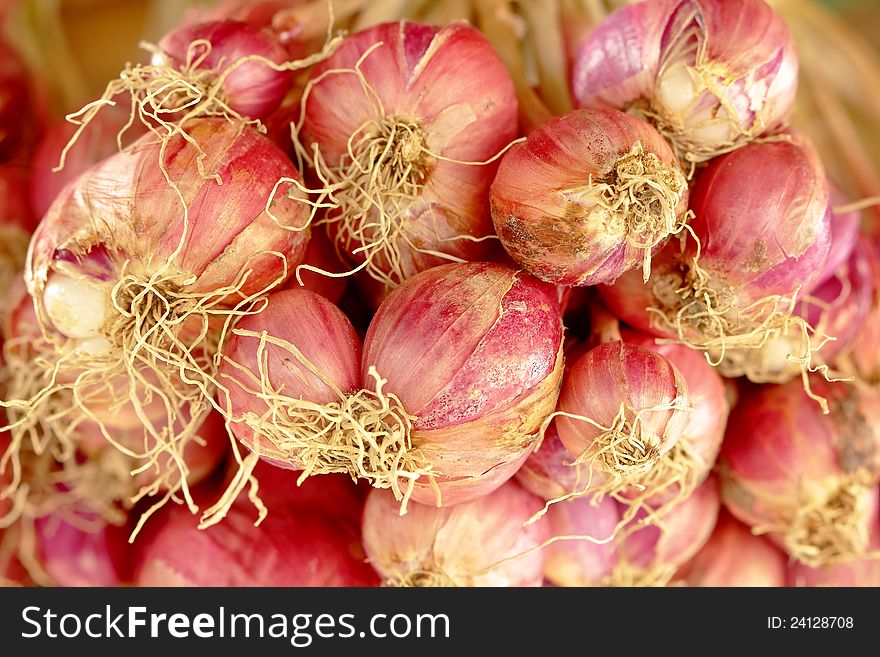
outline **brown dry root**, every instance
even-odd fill
[[[611,573],[600,581],[598,586],[605,587],[665,587],[671,583],[677,569],[671,565],[657,564],[646,567],[633,566],[625,559],[621,559],[616,562]]]
[[[644,251],[643,260],[643,278],[646,283],[650,276],[652,251],[668,237],[680,233],[684,228],[690,215],[677,216],[676,210],[687,187],[687,181],[679,169],[665,166],[653,152],[646,152],[638,140],[627,154],[618,159],[610,173],[596,180],[591,180],[588,189],[594,203],[607,214],[610,232],[626,234],[627,245]]]
[[[262,440],[283,453],[287,462],[302,470],[298,483],[313,475],[333,473],[347,473],[354,479],[364,478],[375,488],[390,489],[401,504],[401,515],[405,514],[408,501],[418,479],[426,477],[433,483],[433,470],[412,442],[412,428],[415,417],[408,414],[397,395],[383,390],[385,383],[373,366],[368,372],[375,382],[375,389],[362,389],[350,394],[341,391],[309,361],[295,345],[262,332],[234,329],[236,335],[260,340],[257,352],[258,373],[227,359],[247,381],[236,379],[235,384],[265,403],[267,410],[260,415],[249,411],[237,417],[229,407],[223,411],[229,425],[242,425],[253,432],[256,453]],[[269,379],[267,345],[283,348],[338,395],[338,401],[321,404],[291,397],[273,387]]]
[[[387,114],[380,97],[364,76],[360,66],[383,42],[377,42],[363,54],[353,68],[331,69],[309,81],[303,93],[300,118],[290,129],[300,169],[312,168],[320,184],[312,189],[293,179],[280,179],[267,205],[267,212],[273,217],[270,207],[281,185],[288,184],[311,196],[312,213],[309,224],[331,226],[330,230],[336,236],[337,248],[346,255],[364,259],[361,264],[344,273],[332,273],[305,264],[297,268],[297,280],[303,270],[336,277],[352,275],[362,270],[390,290],[407,278],[403,249],[453,262],[462,262],[461,258],[438,249],[425,248],[422,237],[417,242],[410,236],[409,225],[414,219],[412,211],[435,164],[439,161],[475,166],[486,165],[501,157],[514,142],[486,161],[476,162],[453,160],[432,151],[423,129],[413,117]],[[307,104],[313,88],[330,75],[352,75],[356,77],[365,96],[373,105],[373,117],[365,122],[348,137],[345,153],[337,163],[328,162],[316,143],[309,149],[300,139]],[[480,241],[497,238],[493,235],[481,236],[464,235],[437,239],[439,243],[459,240]],[[425,208],[416,220],[427,225],[433,221],[431,208]],[[318,211],[326,211],[323,218],[316,219]]]
[[[166,269],[148,277],[124,268],[110,295],[112,314],[103,331],[111,346],[107,354],[93,355],[74,350],[67,342],[51,343],[47,334],[45,344],[30,345],[39,351],[31,363],[15,356],[14,344],[6,349],[12,378],[4,405],[9,413],[11,442],[5,458],[11,465],[16,486],[21,483],[16,456],[25,446],[38,454],[51,448],[58,463],[68,464],[73,456],[79,423],[92,422],[106,441],[124,457],[130,478],[137,474],[144,485],[127,497],[130,504],[146,497],[159,498],[143,515],[131,538],[137,535],[146,520],[179,492],[193,514],[199,510],[190,495],[184,451],[190,442],[199,440],[197,433],[212,406],[221,347],[233,323],[243,316],[263,311],[266,293],[287,278],[287,266],[283,254],[272,253],[280,259],[282,274],[264,289],[248,296],[241,292],[252,271],[246,266],[232,284],[207,292],[189,292],[187,279]],[[108,411],[134,412],[143,426],[143,444],[121,444],[100,417]],[[40,303],[36,306],[44,327],[51,325]],[[24,345],[16,349],[27,354]]]
[[[445,573],[439,567],[435,569],[419,569],[411,571],[407,573],[399,573],[385,579],[381,585],[385,587],[456,587],[461,586],[455,580]]]
[[[217,178],[204,170],[204,153],[198,143],[186,130],[187,125],[195,119],[218,117],[231,122],[248,124],[265,133],[265,127],[259,120],[245,117],[230,107],[223,91],[226,78],[243,65],[255,62],[279,72],[304,70],[330,56],[342,40],[341,36],[332,37],[332,19],[326,43],[320,52],[305,58],[279,64],[259,55],[249,55],[230,62],[223,62],[224,69],[220,72],[200,68],[213,48],[208,40],[198,39],[189,44],[185,63],[179,69],[172,65],[165,54],[153,44],[142,42],[139,46],[163,63],[157,64],[127,64],[118,77],[109,83],[101,97],[66,117],[77,129],[62,151],[56,171],[64,168],[67,154],[102,108],[116,105],[115,98],[121,95],[128,98],[130,103],[130,118],[117,135],[117,144],[120,152],[124,151],[123,141],[128,131],[137,120],[163,142],[163,148],[173,136],[180,136],[196,149],[201,156],[196,159],[200,174],[206,179]]]
[[[801,317],[794,314],[798,301],[798,290],[789,296],[772,294],[744,307],[738,307],[734,291],[711,277],[699,266],[699,254],[688,260],[686,272],[662,277],[654,284],[653,293],[661,306],[649,308],[652,325],[661,332],[673,332],[677,337],[670,342],[680,343],[704,352],[709,363],[718,369],[722,375],[730,377],[755,374],[759,383],[766,372],[760,352],[769,346],[781,344],[791,345],[793,352],[787,354],[786,359],[802,376],[805,393],[819,403],[824,413],[828,412],[827,401],[812,391],[808,374],[818,372],[829,381],[834,381],[825,365],[813,363],[815,352],[831,338],[819,333]]]
[[[802,489],[798,507],[784,531],[785,546],[790,555],[807,565],[815,567],[833,563],[838,563],[865,556],[869,545],[868,518],[870,507],[868,501],[869,481],[863,472],[843,477],[838,487],[826,495],[818,496]],[[764,531],[768,528],[760,528],[755,531]]]

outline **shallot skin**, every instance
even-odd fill
[[[219,20],[182,26],[166,34],[158,44],[162,53],[158,63],[165,61],[178,68],[184,68],[194,60],[200,62],[191,72],[195,75],[207,72],[224,76],[222,87],[223,101],[233,110],[250,119],[265,117],[278,106],[291,84],[292,76],[290,72],[277,70],[270,65],[280,66],[287,60],[287,52],[274,35],[259,26],[232,20]]]
[[[828,399],[830,412],[826,416],[804,391],[800,380],[783,385],[765,385],[751,391],[735,406],[722,448],[721,463],[724,503],[733,515],[751,527],[769,527],[771,539],[808,565],[815,566],[864,550],[871,515],[877,513],[874,494],[880,474],[880,398],[875,390],[861,384],[812,382],[815,391]]]
[[[447,508],[437,508],[413,503],[404,517],[399,515],[399,505],[387,491],[373,490],[367,498],[363,520],[363,540],[368,559],[388,583],[407,586],[542,586],[545,554],[540,550],[531,551],[549,538],[549,528],[545,522],[525,523],[541,506],[540,500],[511,481],[477,500]],[[501,561],[514,555],[519,558]]]
[[[528,456],[538,436],[539,427],[555,406],[562,374],[562,325],[555,287],[501,264],[468,263],[440,266],[413,277],[389,295],[372,320],[365,339],[362,370],[364,378],[372,365],[387,382],[387,390],[397,394],[409,414],[416,416],[412,437],[414,445],[434,468],[445,505],[460,503],[490,492],[512,476]],[[427,504],[438,503],[432,485],[419,481],[411,499]]]
[[[580,107],[614,107],[625,110],[634,109],[652,118],[686,161],[694,163],[706,161],[783,127],[793,106],[797,84],[798,63],[792,38],[783,20],[762,0],[674,0],[640,3],[617,11],[585,41],[576,59],[573,75],[573,90]]]
[[[359,587],[376,585],[378,578],[364,557],[358,535],[347,521],[340,522],[330,507],[310,507],[311,495],[304,494],[300,504],[300,491],[293,483],[286,493],[286,501],[275,493],[269,495],[270,512],[260,526],[255,528],[256,513],[244,499],[238,499],[223,522],[206,530],[198,530],[196,522],[184,507],[165,508],[154,526],[143,537],[135,568],[134,583],[138,586],[308,586]],[[327,477],[318,477],[304,483],[303,487],[321,489]]]
[[[765,537],[753,535],[749,528],[735,519],[729,512],[722,510],[712,535],[702,549],[679,570],[676,579],[682,580],[690,586],[711,587],[785,587],[787,556]]]
[[[220,369],[220,383],[224,386],[220,401],[236,418],[248,413],[257,418],[263,416],[269,409],[260,396],[260,357],[265,358],[267,382],[273,390],[281,390],[286,397],[322,404],[341,401],[333,386],[345,394],[360,389],[361,342],[345,315],[327,299],[309,290],[284,290],[269,296],[269,305],[262,313],[243,319],[236,327],[241,331],[248,331],[248,335],[234,334],[228,342]],[[232,422],[231,427],[237,438],[250,449],[259,451],[261,458],[281,468],[300,469],[294,453],[288,453],[261,436],[245,423]],[[265,355],[261,354],[258,335],[264,333],[294,345],[324,380],[311,371],[307,365],[296,360],[288,350],[270,343],[265,346]]]
[[[307,212],[304,204],[292,198],[277,202],[271,210],[278,223],[265,210],[272,187],[280,175],[297,177],[292,164],[276,146],[258,134],[253,128],[217,119],[206,119],[188,124],[188,132],[210,156],[205,163],[207,172],[221,176],[222,184],[199,176],[196,166],[197,150],[180,137],[171,139],[164,152],[165,167],[187,201],[189,212],[184,214],[176,190],[167,183],[159,166],[159,146],[147,136],[138,142],[131,152],[116,154],[90,169],[56,198],[33,238],[26,276],[32,296],[39,297],[51,269],[71,270],[99,285],[113,283],[127,260],[135,262],[135,268],[150,272],[172,264],[173,271],[184,272],[195,279],[188,288],[194,292],[206,292],[229,285],[245,265],[254,271],[241,288],[244,293],[254,293],[278,279],[279,258],[269,252],[283,253],[291,267],[301,260],[308,238],[308,231],[284,230],[303,225]]]
[[[614,110],[577,110],[553,120],[530,134],[526,142],[514,145],[503,157],[491,189],[491,209],[495,228],[506,250],[521,266],[540,279],[560,285],[585,286],[612,282],[621,274],[639,265],[663,241],[652,244],[660,229],[650,228],[643,236],[631,221],[666,220],[653,206],[648,211],[656,215],[635,217],[636,210],[621,214],[620,221],[612,221],[610,208],[624,197],[631,198],[633,190],[616,188],[621,183],[617,167],[627,156],[641,162],[643,175],[653,166],[667,169],[665,178],[637,188],[638,192],[677,185],[663,192],[675,216],[669,220],[673,224],[686,213],[688,198],[686,184],[671,149],[656,130],[640,119]],[[615,197],[602,201],[595,194],[597,189],[607,184]],[[652,169],[652,176],[662,175]]]

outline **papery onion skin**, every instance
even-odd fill
[[[557,118],[531,133],[524,144],[516,144],[504,155],[491,189],[491,206],[494,225],[506,250],[525,269],[542,280],[562,285],[592,285],[612,282],[621,274],[640,265],[668,233],[665,227],[653,227],[643,234],[631,223],[636,213],[641,212],[640,220],[674,225],[683,220],[687,207],[687,187],[672,151],[657,131],[641,119],[613,110],[578,110]],[[664,187],[663,197],[669,208],[659,212],[651,205],[647,211],[633,209],[613,223],[609,208],[626,198],[649,192],[655,204],[657,187]],[[635,159],[641,163],[643,175],[651,166],[651,182],[632,189],[617,189],[619,163],[633,158],[634,149],[639,149]],[[594,195],[603,183],[616,190],[605,201],[607,208]]]
[[[712,534],[704,546],[677,573],[676,580],[683,580],[688,586],[711,587],[780,587],[786,585],[786,566],[788,559],[783,552],[764,537],[753,535],[748,527],[737,520],[726,510],[722,510]]]
[[[131,262],[130,269],[148,276],[166,267],[189,282],[187,292],[204,293],[229,285],[247,267],[253,271],[240,289],[245,295],[264,289],[279,279],[280,259],[268,253],[275,250],[286,258],[289,270],[302,259],[309,232],[282,228],[303,226],[308,210],[294,198],[279,200],[271,209],[281,226],[268,216],[265,206],[274,185],[280,176],[297,177],[292,165],[276,146],[249,127],[214,119],[189,122],[187,131],[209,155],[205,163],[209,173],[221,176],[222,184],[201,178],[195,167],[196,150],[179,137],[170,140],[164,156],[170,177],[180,189],[190,208],[184,248],[175,255],[184,233],[184,216],[177,193],[165,181],[158,166],[159,146],[145,136],[131,153],[117,154],[89,170],[56,199],[33,238],[27,276],[29,291],[39,302],[50,271],[61,270],[89,280],[87,284],[109,291],[127,260]]]
[[[328,272],[335,273],[344,272],[347,268],[336,252],[332,243],[322,230],[312,232],[301,264],[318,268]],[[338,304],[344,293],[348,284],[348,279],[344,277],[332,277],[309,270],[301,269],[299,275],[303,283],[299,284],[296,276],[291,277],[284,287],[288,289],[298,289],[303,288],[317,293],[323,296],[333,303]]]
[[[597,542],[585,539],[557,541],[546,548],[545,577],[555,585],[569,587],[594,585],[611,576],[617,557],[614,543],[608,539],[613,536],[620,519],[620,510],[617,503],[608,495],[594,503],[588,498],[579,498],[554,504],[549,508],[545,522],[549,523],[552,536],[581,536],[594,538]]]
[[[795,557],[810,565],[821,565],[835,559],[857,556],[865,550],[871,513],[870,505],[876,496],[871,490],[880,479],[880,397],[875,390],[860,384],[841,382],[831,384],[816,380],[813,388],[829,401],[830,413],[825,415],[804,391],[799,380],[778,386],[767,385],[751,390],[736,406],[729,422],[720,460],[725,504],[734,516],[754,528],[770,528],[769,536]]]
[[[41,218],[46,214],[54,200],[65,186],[72,182],[88,169],[104,159],[118,153],[117,135],[125,128],[131,114],[124,108],[118,106],[113,108],[105,108],[91,120],[88,131],[80,137],[76,144],[65,156],[64,168],[59,171],[53,171],[58,164],[62,150],[72,137],[77,127],[65,120],[58,121],[49,126],[36,146],[32,159],[31,199],[37,217]],[[125,130],[126,143],[142,134],[145,129],[137,122]]]
[[[828,182],[815,150],[803,139],[795,136],[792,141],[754,143],[715,159],[700,173],[692,188],[690,207],[696,215],[690,225],[701,241],[700,263],[703,268],[732,285],[744,304],[772,294],[790,295],[797,287],[806,292],[817,283],[823,271],[830,248],[830,214]],[[697,246],[690,240],[689,253],[694,254]],[[779,172],[786,172],[780,180]]]
[[[625,110],[635,107],[651,117],[689,162],[703,162],[783,127],[794,103],[798,66],[793,41],[783,20],[762,0],[746,0],[734,3],[723,0],[682,0],[643,3],[616,13],[582,47],[575,65],[573,83],[575,95],[581,107],[614,107]]]
[[[509,482],[477,500],[447,508],[437,508],[413,503],[404,517],[399,515],[399,504],[388,491],[373,490],[368,497],[363,517],[363,540],[368,559],[387,582],[398,585],[419,586],[541,586],[543,579],[544,555],[541,550],[522,554],[549,539],[549,527],[543,522],[526,525],[526,521],[541,508],[541,501],[513,482]],[[519,558],[500,563],[504,558],[521,554]]]
[[[554,423],[551,423],[545,433],[539,449],[534,450],[516,474],[516,479],[521,486],[533,494],[546,500],[550,500],[561,497],[584,488],[589,480],[590,471],[586,464],[573,465],[573,458],[560,440]]]
[[[674,0],[653,0],[620,7],[601,22],[581,45],[572,68],[572,85],[573,93],[580,106],[626,109],[636,101],[651,97],[661,56],[660,39],[664,25],[674,4]]]
[[[815,286],[823,272],[830,246],[830,211],[827,179],[815,151],[803,139],[793,136],[789,140],[751,144],[713,160],[700,173],[691,189],[690,206],[697,216],[689,224],[699,242],[689,237],[683,254],[678,243],[670,243],[653,258],[651,276],[646,286],[637,272],[624,273],[613,286],[600,287],[603,300],[618,317],[637,328],[660,337],[680,339],[696,347],[716,345],[719,340],[734,337],[755,347],[763,343],[766,331],[783,324],[794,309],[790,301],[795,293],[805,294]],[[705,296],[710,295],[715,316],[725,319],[723,331],[706,319]],[[761,329],[765,321],[770,322],[770,329]],[[779,170],[787,173],[781,180],[778,175]],[[693,259],[699,247],[699,260]]]
[[[366,379],[368,367],[374,366],[387,383],[386,389],[397,394],[409,414],[416,416],[412,436],[413,445],[433,468],[441,493],[441,505],[458,504],[489,492],[511,477],[527,458],[538,436],[539,428],[556,404],[562,373],[562,325],[555,287],[504,265],[487,263],[466,263],[436,267],[412,278],[389,295],[370,324],[364,343],[362,376]],[[418,481],[412,499],[420,503],[437,504],[437,496],[430,483]]]
[[[618,341],[602,344],[585,353],[566,371],[559,400],[558,411],[590,419],[605,429],[601,429],[586,421],[560,415],[555,420],[560,439],[573,457],[593,460],[594,474],[600,473],[615,478],[624,475],[623,466],[617,466],[614,454],[619,453],[633,458],[632,472],[642,472],[673,447],[680,438],[688,420],[687,403],[688,388],[684,377],[672,363],[660,354],[638,346]],[[625,425],[616,429],[617,438],[629,437],[637,414],[641,413],[637,439],[644,443],[644,450],[628,439],[619,442],[605,431],[614,425],[623,404]],[[604,445],[603,440],[611,441],[609,445]]]
[[[360,367],[361,343],[350,322],[338,308],[322,296],[307,290],[284,290],[270,296],[268,306],[263,312],[241,320],[237,326],[239,330],[266,334],[293,344],[327,381],[322,381],[285,348],[270,344],[266,346],[268,380],[273,389],[282,391],[286,397],[322,404],[341,401],[328,381],[343,393],[353,392],[361,388]],[[258,360],[260,341],[257,337],[233,334],[229,339],[220,369],[220,383],[229,391],[220,393],[221,408],[229,406],[233,416],[238,417],[249,413],[257,419],[266,413],[267,405],[254,393],[259,387],[252,377],[259,379],[260,367]],[[295,452],[290,454],[257,434],[246,423],[234,422],[230,425],[237,438],[251,449],[257,447],[262,458],[276,465],[293,469],[302,469]]]
[[[310,154],[316,146],[330,169],[340,167],[351,137],[367,122],[410,122],[418,135],[402,153],[418,187],[415,198],[402,200],[380,185],[368,200],[363,189],[348,186],[336,193],[337,198],[348,198],[344,207],[329,214],[338,247],[354,265],[372,257],[369,270],[373,276],[393,285],[423,270],[456,259],[483,260],[492,244],[467,238],[482,238],[493,233],[487,202],[488,192],[498,164],[477,165],[496,156],[515,138],[517,127],[517,102],[509,73],[484,36],[465,23],[454,23],[441,28],[405,21],[377,25],[349,36],[331,56],[312,69],[312,85],[305,98],[302,143]],[[378,220],[391,228],[400,227],[381,247],[354,254],[354,250],[381,236],[364,225]],[[350,73],[325,74],[331,69],[352,69],[369,48],[376,47],[359,65],[365,80],[375,91],[376,97],[365,92],[357,75]],[[383,175],[398,170],[396,166],[369,158],[372,174]],[[358,207],[360,215],[350,218],[343,216]],[[351,233],[364,228],[364,237]],[[346,112],[335,110],[344,102]],[[461,61],[472,63],[462,68]]]
[[[98,519],[81,517],[79,521],[82,526],[69,522],[60,516],[50,516],[37,521],[37,534],[41,565],[57,586],[68,587],[115,587],[123,585],[130,579],[130,548],[127,541],[128,533],[125,528],[102,524]]]
[[[625,342],[645,347],[665,357],[677,368],[686,381],[690,408],[680,441],[686,443],[689,454],[693,456],[694,471],[687,477],[694,484],[702,484],[714,466],[722,443],[730,409],[723,380],[700,353],[683,345],[659,342],[647,334],[626,329],[621,332]]]
[[[664,517],[660,526],[652,525],[643,526],[626,536],[618,551],[618,559],[632,566],[643,568],[664,568],[681,566],[695,555],[703,546],[711,535],[716,523],[721,503],[717,478],[711,476],[687,498],[671,509]],[[633,521],[633,525],[637,526],[646,520],[647,511],[641,510]]]
[[[270,508],[268,515],[258,527],[254,527],[256,513],[247,501],[240,499],[233,505],[223,522],[204,530],[199,530],[194,520],[183,506],[166,507],[148,533],[143,536],[135,571],[135,586],[372,586],[379,582],[376,574],[366,562],[358,535],[347,523],[339,523],[329,509],[310,509],[308,505],[296,502],[299,492],[307,487],[321,488],[327,477],[318,477],[304,483],[302,489],[291,486],[284,505],[275,502]]]
[[[841,212],[835,211],[835,207],[846,204],[848,200],[838,186],[829,180],[830,201],[832,205],[832,213],[830,225],[831,229],[831,244],[821,280],[825,280],[834,274],[850,257],[859,239],[861,220],[861,213],[857,211]]]
[[[872,247],[866,238],[861,238],[852,251],[850,257],[838,266],[835,274],[817,285],[809,294],[803,297],[798,310],[810,326],[824,334],[835,338],[820,347],[819,352],[824,362],[830,363],[843,351],[862,328],[871,310],[872,298],[878,281],[872,275],[869,251]]]
[[[190,61],[201,59],[201,63],[191,71],[195,74],[210,71],[216,76],[224,76],[222,87],[223,101],[234,111],[247,118],[256,119],[267,116],[279,105],[291,84],[291,72],[275,70],[264,61],[254,60],[238,64],[244,58],[256,56],[280,66],[287,60],[287,52],[272,33],[256,25],[232,20],[219,20],[178,27],[164,36],[158,45],[163,54],[154,63],[169,64],[179,69],[185,68]],[[208,53],[203,42],[207,42],[211,47]]]
[[[32,231],[36,226],[36,220],[27,192],[29,173],[24,167],[0,163],[0,297],[7,297],[14,282],[18,278],[25,263],[25,256]],[[8,313],[8,303],[0,311],[0,319]]]
[[[880,244],[875,240],[862,240],[861,246],[873,285],[870,308],[858,328],[856,333],[838,356],[835,364],[848,375],[855,376],[862,381],[874,385],[880,383]]]

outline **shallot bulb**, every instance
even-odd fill
[[[221,370],[221,406],[226,407],[230,424],[239,439],[268,462],[302,471],[300,478],[327,472],[343,472],[366,479],[374,487],[391,489],[404,504],[409,500],[446,505],[464,502],[497,488],[514,474],[532,450],[539,428],[556,403],[562,370],[562,328],[555,288],[503,265],[471,263],[437,267],[415,276],[390,294],[369,326],[363,350],[351,324],[337,308],[315,293],[290,290],[273,295],[265,311],[241,321],[229,341]]]
[[[162,426],[167,410],[158,399],[137,409],[130,403],[114,403],[131,384],[127,377],[119,377],[78,389],[78,394],[87,401],[92,412],[85,414],[75,399],[71,386],[76,382],[77,372],[44,371],[43,364],[57,357],[54,346],[41,335],[32,298],[24,291],[24,281],[18,281],[10,296],[10,308],[3,330],[7,396],[14,400],[36,399],[33,404],[9,403],[7,411],[11,441],[0,455],[0,472],[6,472],[12,478],[5,494],[18,497],[19,502],[39,507],[39,516],[54,512],[53,504],[67,505],[66,497],[74,497],[85,511],[100,515],[111,523],[120,521],[120,507],[128,508],[139,498],[176,492],[199,482],[211,474],[225,454],[228,441],[220,414],[211,414],[198,426],[193,424],[193,437],[179,446],[166,445],[145,431],[145,426]],[[22,470],[45,466],[53,471],[51,481],[41,482],[22,476]],[[190,422],[186,409],[180,409],[172,428],[178,432]],[[67,494],[55,494],[62,487]]]
[[[780,587],[786,585],[786,555],[765,537],[753,535],[750,528],[736,520],[729,512],[722,510],[712,535],[700,551],[678,571],[675,579],[682,580],[689,586],[712,587]]]
[[[217,93],[217,111],[231,111],[235,115],[251,118],[264,118],[277,107],[285,95],[291,83],[292,73],[282,67],[287,58],[286,51],[272,33],[254,24],[231,20],[220,20],[179,27],[165,35],[159,42],[151,63],[158,69],[165,68],[179,72],[181,78],[199,89],[196,102],[209,102],[208,93]]]
[[[856,327],[856,333],[851,337],[836,358],[835,365],[847,374],[873,385],[880,383],[880,245],[875,239],[863,239],[860,244],[860,249],[871,280],[871,297],[869,309]]]
[[[189,125],[207,159],[199,165],[199,149],[179,135],[162,146],[144,137],[131,152],[117,154],[91,169],[57,198],[33,238],[25,277],[43,330],[56,350],[40,363],[55,383],[63,384],[86,415],[130,403],[137,410],[158,404],[164,419],[145,426],[145,441],[155,441],[175,452],[182,448],[207,414],[216,374],[215,352],[229,321],[259,309],[257,300],[268,290],[282,283],[304,253],[309,231],[299,230],[307,213],[295,194],[275,202],[271,220],[265,207],[278,178],[297,175],[292,165],[278,148],[249,127],[220,120],[203,120]],[[89,389],[102,391],[97,397],[81,393]],[[31,407],[40,400],[38,394],[27,403]],[[205,166],[208,177],[201,175],[198,167]]]
[[[368,559],[389,586],[542,586],[545,554],[537,548],[549,538],[549,528],[545,522],[525,524],[541,505],[541,501],[511,481],[480,499],[447,508],[437,508],[413,503],[404,517],[399,516],[399,505],[390,493],[373,489],[368,497],[363,518],[363,540]]]
[[[119,133],[120,139],[131,124],[140,123],[164,143],[175,137],[184,137],[195,149],[203,145],[190,128],[191,123],[216,117],[234,125],[257,125],[281,103],[292,83],[292,72],[305,69],[323,57],[338,43],[338,38],[328,41],[326,49],[302,60],[288,61],[287,51],[271,31],[249,23],[230,20],[221,20],[180,26],[163,37],[157,46],[145,46],[152,54],[150,64],[128,64],[118,77],[108,84],[101,98],[68,117],[78,128],[62,152],[58,168],[65,167],[66,155],[104,107],[116,105],[114,98],[121,96],[129,101],[129,120]]]
[[[820,566],[860,557],[868,550],[869,529],[876,520],[876,489],[880,476],[880,392],[860,384],[840,383],[830,384],[820,380],[813,384],[828,401],[830,413],[824,415],[805,393],[798,380],[779,386],[761,386],[743,397],[733,411],[722,448],[721,467],[725,505],[735,516],[758,532],[766,533],[792,556],[809,566]]]
[[[563,369],[561,318],[556,288],[501,264],[468,263],[440,266],[417,275],[388,295],[370,324],[364,343],[361,374],[365,379],[373,367],[387,382],[386,389],[396,394],[407,413],[413,416],[411,439],[424,464],[431,468],[430,475],[416,482],[412,499],[420,503],[451,505],[474,499],[498,487],[516,472],[532,451],[541,427],[556,405]]]
[[[752,144],[713,160],[699,175],[691,191],[690,206],[696,216],[690,223],[695,239],[687,239],[684,248],[671,243],[655,257],[647,286],[632,272],[621,276],[614,286],[602,286],[602,299],[623,321],[658,336],[672,338],[705,352],[726,376],[746,375],[756,381],[765,380],[765,374],[748,367],[755,360],[751,353],[761,349],[770,361],[766,369],[781,369],[795,361],[803,371],[811,366],[812,349],[808,325],[794,314],[798,295],[812,290],[822,274],[830,247],[830,211],[827,179],[814,150],[802,140],[793,137],[789,140]],[[785,346],[770,352],[766,348],[785,332],[802,335],[795,350]]]
[[[586,40],[576,58],[573,74],[573,90],[581,107],[613,107],[624,110],[635,109],[652,119],[685,161],[697,163],[706,161],[783,127],[793,106],[797,82],[797,59],[792,38],[783,20],[762,0],[662,0],[637,4],[617,11]]]
[[[667,359],[686,382],[687,406],[682,406],[684,425],[671,448],[660,454],[650,466],[628,474],[608,473],[601,466],[590,468],[590,463],[569,454],[558,437],[556,425],[564,420],[562,413],[548,428],[541,445],[529,458],[517,474],[518,480],[533,493],[554,502],[574,496],[591,495],[594,502],[613,490],[618,501],[631,507],[627,520],[639,507],[648,506],[658,518],[686,497],[707,478],[715,462],[723,437],[729,409],[722,380],[699,353],[681,345],[671,344],[656,344],[652,337],[629,330],[622,332],[625,343],[636,347],[634,362],[643,354],[639,348],[655,352],[659,357]],[[584,377],[574,370],[591,372],[594,378],[599,367],[594,359],[588,368],[577,359],[566,376],[566,382],[572,377]],[[584,391],[577,399],[582,400],[590,396]],[[571,358],[577,358],[575,349],[567,354]],[[560,399],[560,410],[569,401]],[[607,393],[600,392],[597,384],[597,397]],[[635,387],[631,378],[628,386]]]
[[[528,491],[547,501],[563,498],[583,489],[590,480],[590,469],[587,463],[576,463],[560,439],[554,422],[547,427],[539,448],[531,454],[516,474],[517,481]]]
[[[492,230],[487,199],[496,168],[492,161],[514,139],[517,129],[517,101],[509,73],[488,42],[477,30],[459,22],[440,28],[404,21],[379,25],[349,36],[328,59],[315,66],[304,94],[299,150],[320,182],[320,205],[330,208],[323,219],[341,252],[355,265],[354,271],[363,269],[390,288],[418,272],[446,262],[485,259]]]
[[[647,348],[666,358],[678,369],[686,382],[689,407],[685,424],[680,437],[671,450],[662,455],[655,466],[637,480],[639,493],[630,489],[628,496],[644,497],[656,505],[664,501],[679,499],[690,494],[692,490],[706,479],[714,466],[723,440],[730,408],[722,379],[699,353],[685,346],[671,343],[660,343],[646,334],[625,330],[622,337],[626,342]]]
[[[525,269],[542,280],[563,285],[590,285],[613,282],[620,274],[640,266],[647,281],[652,253],[671,235],[681,231],[687,216],[687,183],[670,148],[657,131],[641,119],[613,110],[578,110],[555,119],[530,134],[525,144],[516,144],[504,155],[491,189],[491,209],[495,228],[506,250]]]
[[[36,522],[39,558],[41,565],[56,586],[71,587],[114,587],[124,585],[130,578],[130,548],[127,542],[127,534],[124,528],[106,524],[82,511],[68,519],[62,516],[49,516]]]
[[[653,524],[644,510],[628,523],[625,531],[615,536],[614,532],[626,512],[625,508],[607,496],[597,506],[584,498],[563,502],[552,506],[547,514],[554,536],[570,536],[570,540],[558,540],[547,547],[547,577],[555,584],[562,586],[663,586],[670,582],[677,569],[695,555],[709,539],[716,522],[720,506],[717,481],[711,477],[667,514],[660,525]]]
[[[593,471],[596,480],[584,484],[617,490],[649,471],[679,441],[688,422],[689,411],[687,382],[682,374],[668,359],[656,352],[636,345],[618,341],[602,344],[588,351],[575,362],[565,374],[558,404],[558,414],[554,421],[561,441],[574,458],[574,463],[587,463]]]
[[[329,508],[315,509],[299,501],[300,490],[323,487],[323,477],[287,491],[285,503],[271,503],[267,517],[255,528],[256,514],[242,498],[232,505],[223,523],[200,531],[184,508],[179,506],[166,507],[157,523],[143,538],[144,545],[139,552],[135,568],[134,583],[138,586],[358,586],[374,586],[379,578],[367,563],[356,528],[338,520]]]

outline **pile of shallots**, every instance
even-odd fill
[[[541,99],[498,32],[438,18],[431,24],[351,10],[334,18],[323,3],[287,0],[229,1],[189,14],[89,102],[53,118],[37,75],[0,42],[0,281],[2,333],[0,468],[0,581],[30,585],[363,586],[727,586],[880,585],[880,242],[858,212],[871,203],[846,196],[847,181],[831,181],[810,141],[790,127],[799,63],[786,24],[763,0],[647,0],[621,8],[564,48],[574,110]]]

